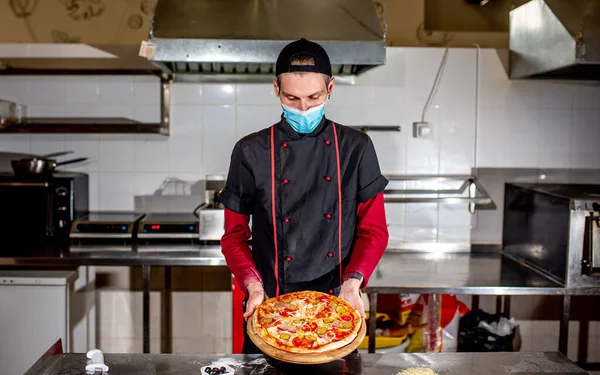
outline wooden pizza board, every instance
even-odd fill
[[[353,352],[362,342],[366,334],[366,323],[364,319],[361,319],[361,326],[355,339],[344,347],[320,353],[291,353],[276,348],[268,344],[254,332],[253,323],[253,318],[249,317],[247,325],[247,332],[252,342],[265,354],[275,359],[285,362],[297,364],[320,364],[332,362],[338,359],[345,357]]]

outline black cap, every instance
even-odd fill
[[[278,76],[283,73],[298,72],[312,72],[324,74],[328,76],[332,76],[332,70],[328,54],[323,47],[316,43],[303,38],[302,39],[292,42],[285,46],[280,53],[277,60],[275,75]],[[315,65],[292,65],[291,62],[293,58],[298,55],[309,55],[313,57],[315,61]]]

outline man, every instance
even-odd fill
[[[366,134],[330,121],[324,117],[324,107],[334,88],[334,80],[328,55],[320,45],[302,38],[285,46],[277,59],[274,89],[283,109],[282,119],[273,126],[242,138],[234,147],[226,185],[219,198],[225,207],[225,231],[221,244],[227,264],[246,294],[244,318],[248,318],[266,298],[295,291],[310,290],[339,295],[365,315],[359,290],[364,287],[388,244],[388,233],[384,208],[383,191],[388,182],[381,173],[373,144]],[[249,339],[244,326],[245,339],[243,353],[261,353]],[[253,222],[252,232],[249,226],[250,214]],[[248,245],[252,235],[252,251]]]

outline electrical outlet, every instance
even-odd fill
[[[433,127],[431,123],[425,122],[413,122],[413,137],[419,139],[432,139],[433,137]]]

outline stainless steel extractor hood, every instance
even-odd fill
[[[320,43],[328,51],[334,70],[334,76],[351,78],[373,67],[386,64],[385,37],[374,4],[371,0],[160,0],[156,7],[148,41],[150,47],[145,54],[149,60],[174,74],[176,80],[237,79],[272,80],[275,63],[280,50],[289,42],[303,37]]]
[[[600,0],[533,0],[512,10],[509,15],[510,19],[510,78],[545,78],[568,79],[600,80]]]

